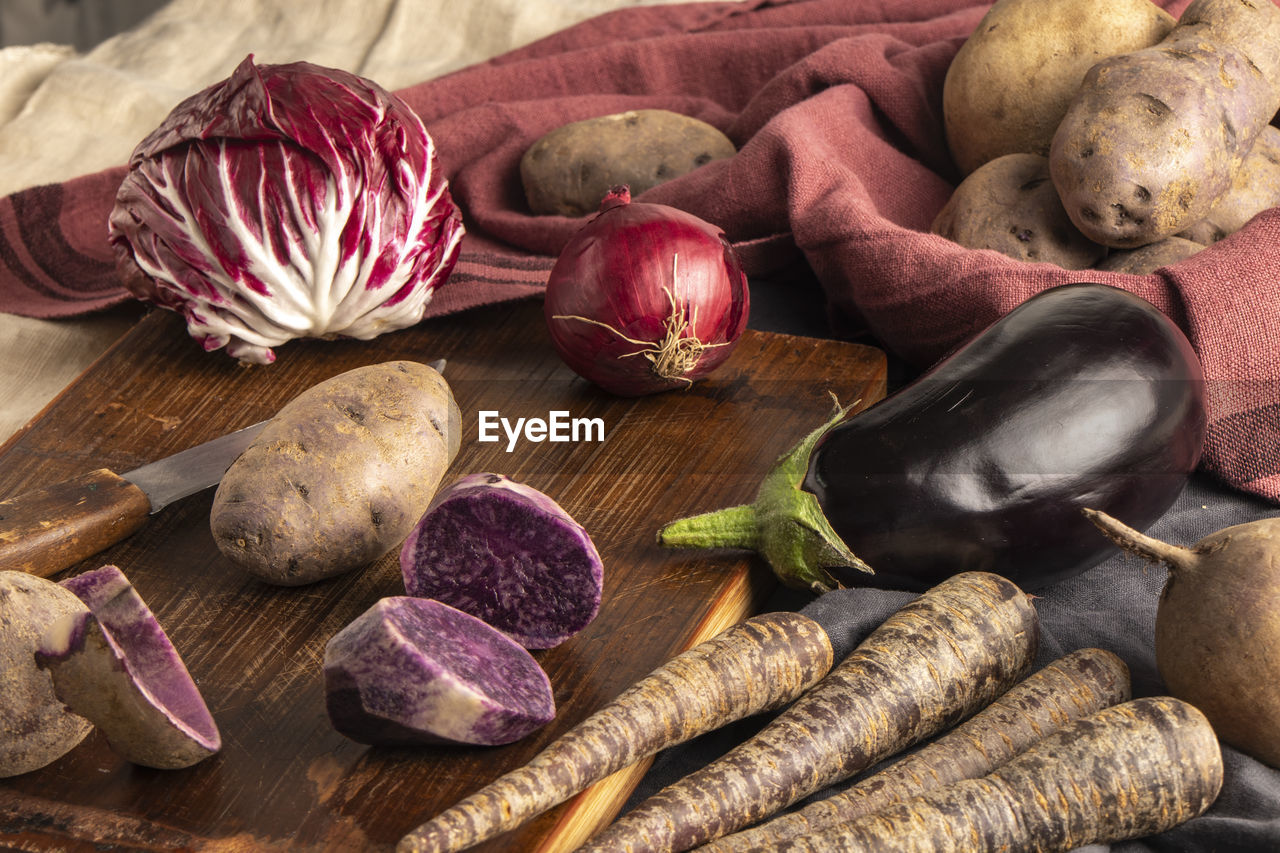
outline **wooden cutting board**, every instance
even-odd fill
[[[690,390],[625,400],[600,392],[567,370],[548,343],[537,301],[474,310],[365,342],[294,342],[268,367],[240,365],[220,353],[203,353],[171,312],[151,312],[25,429],[0,448],[0,499],[103,466],[122,472],[267,417],[304,388],[355,366],[393,359],[448,360],[445,372],[463,413],[462,449],[445,479],[480,471],[500,472],[549,493],[590,531],[605,561],[605,592],[599,616],[587,630],[556,649],[535,653],[554,686],[558,719],[520,743],[496,748],[370,748],[347,740],[329,727],[323,704],[321,665],[326,640],[382,596],[404,594],[394,554],[365,569],[306,587],[281,589],[250,579],[219,555],[208,529],[212,489],[167,507],[131,538],[56,578],[112,562],[122,568],[161,621],[200,687],[223,734],[222,752],[186,771],[139,768],[117,759],[97,731],[62,759],[39,771],[0,781],[0,845],[25,850],[101,850],[103,844],[144,850],[390,850],[404,833],[502,772],[525,762],[541,747],[673,655],[759,609],[776,584],[760,560],[740,554],[668,551],[654,544],[657,527],[674,517],[749,501],[770,463],[831,412],[832,399],[869,404],[885,393],[885,359],[877,349],[844,343],[748,331],[728,363]],[[569,850],[614,816],[645,771],[647,762],[609,779],[483,850]],[[572,418],[603,418],[603,442],[480,443],[477,412],[491,409],[510,419],[567,411]]]

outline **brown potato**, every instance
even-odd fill
[[[1180,237],[1173,236],[1135,249],[1114,251],[1096,267],[1096,269],[1142,275],[1149,274],[1160,268],[1168,266],[1195,254],[1203,249],[1205,245]]]
[[[1280,128],[1269,124],[1259,136],[1234,177],[1231,187],[1216,203],[1207,217],[1179,234],[1178,236],[1206,245],[1217,241],[1241,228],[1255,215],[1266,209],[1280,205]]]
[[[734,155],[735,146],[721,131],[702,121],[669,111],[652,109],[631,111],[576,122],[557,128],[534,142],[521,158],[520,171],[527,201],[533,213],[580,216],[596,212],[606,193],[614,186],[627,184],[635,196],[661,183],[683,175],[704,164]]]
[[[1194,0],[1165,41],[1154,47],[1103,60],[1092,68],[1053,138],[1050,154],[1051,175],[1070,217],[1079,229],[1096,242],[1119,248],[1134,248],[1170,236],[1205,218],[1228,188],[1259,134],[1280,108],[1280,9],[1272,3],[1243,3],[1238,0]]]
[[[1047,159],[1041,155],[1016,153],[1002,156],[983,165],[962,181],[932,224],[931,231],[971,249],[993,249],[1021,261],[1054,263],[1067,269],[1084,269],[1092,266],[1105,255],[1106,249],[1084,238],[1066,216],[1049,176]]]
[[[997,0],[953,58],[944,83],[943,106],[946,137],[955,163],[965,176],[986,162],[1008,153],[1048,154],[1052,137],[1089,68],[1102,58],[1155,45],[1174,27],[1174,18],[1148,0]]]
[[[456,455],[460,440],[460,414],[447,383],[437,371],[417,362],[395,361],[353,369],[312,387],[286,404],[225,474],[215,494],[210,525],[219,550],[233,562],[263,580],[282,585],[298,585],[320,580],[370,563],[399,545],[425,511],[446,469]]]
[[[12,776],[38,769],[56,760],[80,743],[93,728],[85,719],[68,711],[56,696],[50,674],[37,666],[35,654],[45,630],[64,616],[87,612],[87,608],[75,594],[52,581],[22,572],[0,571],[0,777]]]

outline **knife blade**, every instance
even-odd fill
[[[127,538],[143,526],[148,517],[175,501],[217,484],[229,466],[268,423],[264,421],[221,436],[123,474],[104,468],[58,483],[0,501],[0,570],[15,570],[48,577]]]

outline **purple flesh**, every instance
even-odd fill
[[[493,473],[466,475],[437,495],[403,545],[400,560],[406,591],[412,596],[438,600],[483,620],[530,649],[550,649],[582,630],[594,619],[601,602],[603,569],[600,557],[587,532],[550,498],[530,487]]]
[[[442,743],[494,745],[516,741],[555,718],[555,707],[549,679],[527,650],[481,620],[434,600],[401,596],[382,599],[331,639],[326,648],[324,669],[327,710],[334,728],[353,741],[376,745],[408,745]]]
[[[222,746],[218,729],[188,670],[149,608],[116,566],[105,566],[61,582],[87,605],[89,610],[50,629],[36,658],[52,674],[56,693],[63,702],[100,728],[116,751],[134,763],[166,769],[186,767],[217,751]]]

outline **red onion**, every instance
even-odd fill
[[[631,202],[628,187],[615,187],[603,200],[600,211],[566,244],[550,274],[545,296],[545,315],[555,348],[571,370],[608,391],[624,396],[635,396],[688,386],[720,365],[729,355],[746,326],[749,309],[749,293],[745,275],[731,246],[718,228],[693,215],[665,205]]]

